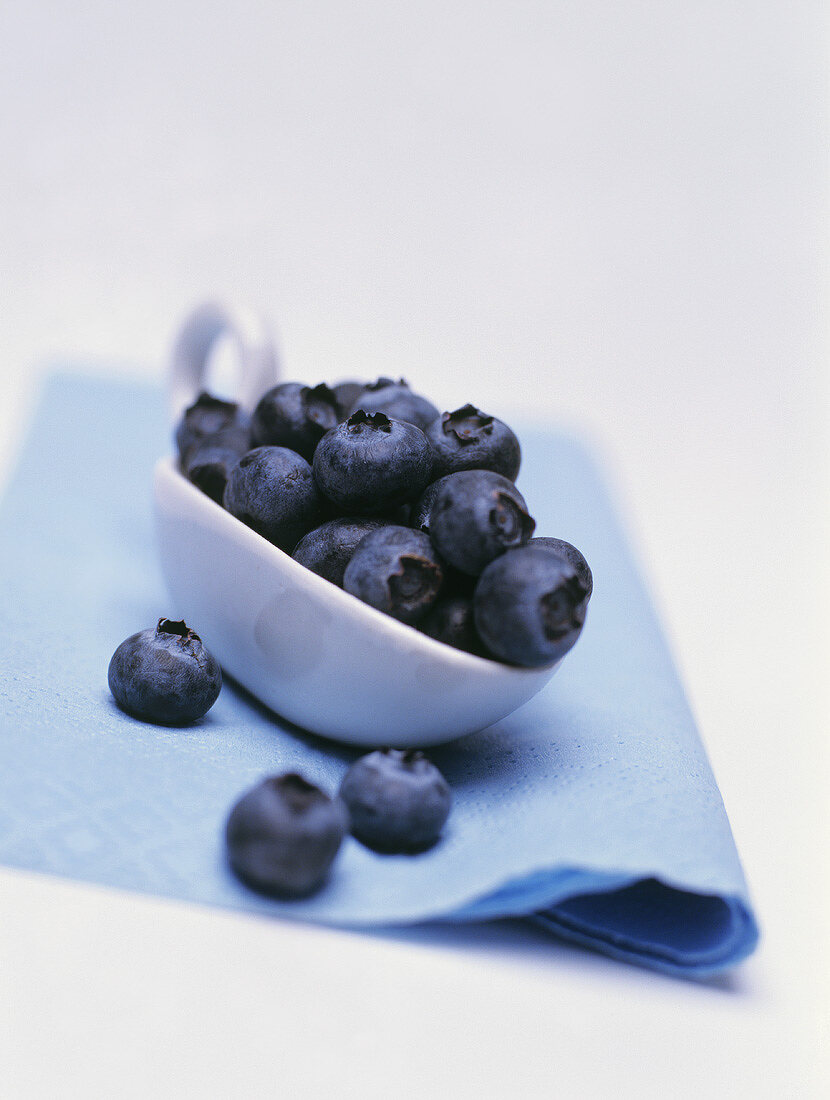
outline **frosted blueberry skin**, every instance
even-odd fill
[[[187,725],[199,719],[212,707],[220,692],[222,680],[220,667],[196,634],[184,622],[161,618],[156,627],[133,634],[119,645],[112,656],[108,670],[108,684],[116,703],[124,711],[145,721],[166,725]]]
[[[565,540],[541,536],[533,538],[529,541],[528,546],[540,546],[545,547],[565,558],[574,568],[581,584],[586,592],[586,600],[590,599],[593,589],[593,581],[592,572],[583,554],[573,545]]]
[[[340,411],[335,393],[324,384],[311,387],[298,383],[282,383],[266,392],[256,406],[251,421],[252,446],[283,446],[295,451],[310,462],[317,444],[324,434],[340,421]]]
[[[231,810],[226,826],[226,847],[228,860],[233,871],[245,884],[262,893],[281,898],[307,897],[322,886],[349,827],[349,815],[341,799],[333,799],[298,774],[288,773],[265,779],[241,797]]]
[[[193,443],[187,450],[181,464],[185,476],[213,500],[221,505],[228,476],[231,469],[250,448],[248,429],[229,428],[205,437]]]
[[[432,468],[432,452],[424,434],[414,425],[389,418],[384,413],[368,414],[360,410],[324,436],[315,451],[313,465],[315,480],[321,492],[340,509],[348,514],[361,515],[376,515],[398,505],[405,504],[419,496],[430,480]]]
[[[206,392],[202,392],[191,406],[187,408],[180,419],[175,432],[175,439],[180,460],[184,459],[190,447],[204,438],[229,429],[236,429],[247,442],[249,427],[248,417],[236,403],[226,401],[215,397]]]
[[[292,555],[295,560],[321,577],[342,588],[345,570],[359,544],[368,534],[387,525],[387,521],[381,518],[359,517],[345,517],[331,520],[312,530],[300,540]]]
[[[449,787],[438,769],[419,752],[385,749],[370,753],[352,764],[342,781],[339,794],[349,810],[352,835],[366,846],[381,853],[417,853],[432,847],[438,839],[450,812],[451,796]]]
[[[501,661],[526,667],[544,666],[560,659],[575,645],[583,627],[587,606],[587,593],[574,568],[566,559],[544,547],[528,546],[505,553],[492,562],[481,575],[474,596],[474,618],[479,635],[490,652]]]
[[[473,469],[489,469],[515,482],[521,463],[521,451],[518,438],[506,424],[468,404],[452,412],[445,412],[425,430],[434,452],[434,476],[438,477],[462,470]]]
[[[443,643],[478,656],[488,656],[475,626],[473,602],[469,596],[454,596],[449,598],[441,598],[427,613],[418,625],[421,630],[434,639]]]
[[[388,525],[365,536],[356,549],[344,572],[343,586],[346,591],[379,610],[410,625],[422,618],[437,599],[443,582],[443,571],[428,536],[411,528]]]
[[[430,537],[440,555],[460,571],[474,576],[480,574],[491,561],[508,550],[523,546],[533,534],[535,522],[528,513],[524,499],[510,480],[489,470],[467,470],[445,476],[440,483],[430,510],[429,525]]]
[[[367,385],[355,400],[350,411],[354,413],[360,409],[367,413],[383,412],[390,418],[408,422],[424,431],[439,415],[439,410],[427,399],[411,391],[407,383],[401,378],[397,383],[388,378],[380,378],[375,382]]]
[[[251,450],[230,470],[223,498],[224,507],[237,518],[287,553],[291,553],[299,540],[322,519],[323,505],[308,462],[294,451],[283,447],[265,446]]]

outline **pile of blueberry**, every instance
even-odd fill
[[[514,483],[522,461],[519,440],[505,423],[469,404],[444,414],[402,381],[381,378],[372,383],[346,382],[334,386],[285,383],[266,391],[249,419],[237,405],[204,393],[184,412],[175,435],[184,475],[228,511],[312,571],[379,610],[447,644],[480,656],[528,668],[557,662],[573,646],[581,632],[592,587],[591,572],[582,554],[565,540],[532,537],[536,525]]]

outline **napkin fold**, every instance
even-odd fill
[[[429,752],[454,789],[454,807],[442,841],[426,855],[381,857],[347,839],[326,888],[308,901],[277,903],[245,890],[226,868],[222,841],[225,816],[238,795],[266,774],[295,769],[332,792],[356,752],[293,728],[229,681],[208,716],[192,728],[170,729],[143,724],[119,712],[107,692],[108,659],[122,638],[177,612],[164,590],[155,555],[151,492],[151,466],[171,446],[162,391],[150,386],[63,373],[50,378],[0,511],[0,863],[225,908],[362,927],[527,916],[556,934],[617,957],[679,975],[706,975],[732,966],[753,950],[759,933],[720,795],[654,612],[602,483],[580,443],[554,432],[519,430],[525,457],[519,484],[542,533],[565,538],[582,548],[594,571],[595,587],[583,636],[546,689],[520,710],[490,728]]]

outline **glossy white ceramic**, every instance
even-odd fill
[[[160,560],[171,598],[170,615],[185,619],[200,635],[228,673],[277,714],[316,734],[359,745],[417,747],[444,742],[490,725],[527,701],[547,683],[558,665],[537,669],[517,669],[455,650],[379,612],[306,569],[205,496],[180,473],[173,457],[160,460],[155,471],[156,519]],[[195,395],[210,345],[208,338],[191,340],[202,362],[185,364]],[[181,360],[174,359],[174,391],[181,409]],[[263,355],[254,355],[251,361],[262,363]]]

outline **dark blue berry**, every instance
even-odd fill
[[[403,622],[411,624],[421,618],[437,599],[443,580],[443,571],[428,537],[423,533],[410,528],[388,525],[367,535],[358,546],[345,570],[343,581],[344,589],[370,605]]]
[[[287,447],[300,454],[310,462],[317,444],[324,434],[338,423],[341,417],[336,395],[324,384],[311,387],[298,383],[282,383],[271,389],[261,398],[254,411],[251,422],[252,446],[269,445]]]
[[[445,412],[425,430],[433,449],[435,458],[434,473],[436,477],[463,470],[474,469],[489,469],[515,482],[521,463],[521,452],[518,439],[511,429],[501,421],[468,404],[452,412]]]
[[[347,808],[339,798],[333,799],[298,774],[289,773],[265,779],[241,797],[230,812],[226,827],[226,845],[229,862],[234,872],[246,885],[271,896],[289,898],[308,896],[322,886],[349,827]]]
[[[449,598],[441,598],[427,613],[418,625],[422,631],[435,639],[453,647],[480,656],[486,655],[475,625],[473,603],[470,597],[454,596]]]
[[[411,424],[391,419],[382,413],[369,415],[360,411],[326,434],[315,451],[313,466],[315,479],[320,490],[328,499],[348,514],[379,514],[391,507],[406,503],[419,496],[430,480],[432,465],[432,452],[423,432]]]
[[[439,410],[427,399],[411,391],[407,383],[402,378],[396,383],[388,378],[379,378],[377,381],[364,387],[363,391],[356,397],[351,409],[352,414],[360,409],[367,413],[383,412],[391,418],[408,422],[424,430],[439,416]]]
[[[347,380],[331,387],[337,403],[340,421],[348,418],[355,403],[366,387],[366,383],[352,380]]]
[[[430,483],[416,502],[412,505],[410,517],[410,526],[429,533],[431,510],[440,487],[444,480],[443,476]]]
[[[205,437],[193,443],[188,449],[182,461],[182,468],[187,478],[214,500],[221,504],[228,475],[231,469],[249,449],[249,434],[247,429],[229,428]]]
[[[368,534],[385,526],[387,521],[379,518],[361,517],[347,517],[331,520],[312,530],[298,543],[292,555],[296,561],[320,576],[342,588],[345,570],[358,545]]]
[[[185,725],[195,721],[207,713],[218,697],[222,682],[220,667],[196,634],[183,622],[162,618],[155,627],[134,634],[119,645],[111,659],[108,671],[108,683],[114,698],[121,709],[143,720],[166,725]]]
[[[481,639],[494,656],[508,663],[531,667],[549,664],[563,657],[575,643],[583,627],[587,605],[586,590],[573,567],[566,559],[544,547],[527,546],[506,553],[495,560],[482,573],[475,591],[474,602],[475,623]]]
[[[593,581],[592,572],[584,556],[577,548],[567,541],[551,537],[533,537],[529,542],[528,546],[543,546],[564,557],[573,567],[582,586],[586,592],[586,600],[590,599],[593,589]]]
[[[179,457],[182,461],[192,445],[206,437],[231,428],[247,433],[249,429],[248,417],[237,404],[217,398],[203,391],[191,406],[183,413],[175,432],[175,436]]]
[[[506,551],[524,545],[533,533],[535,522],[528,514],[524,499],[510,480],[489,470],[467,470],[445,476],[439,484],[430,512],[429,525],[430,536],[438,552],[456,568],[471,575],[478,575],[495,558]]]
[[[340,796],[349,808],[352,835],[366,846],[383,853],[416,853],[431,847],[438,839],[449,814],[451,803],[450,789],[440,771],[419,752],[385,749],[370,753],[352,764],[341,783]]]
[[[249,451],[230,471],[223,499],[224,507],[232,514],[284,551],[290,553],[301,537],[320,523],[322,506],[309,463],[296,452],[283,447],[267,446]]]

